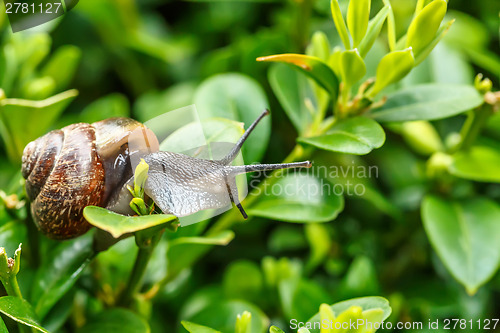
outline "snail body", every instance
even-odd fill
[[[246,214],[238,200],[238,194],[235,179],[237,174],[255,171],[312,166],[309,161],[284,164],[267,164],[243,166],[230,166],[231,163],[239,152],[243,143],[256,125],[268,113],[267,109],[249,128],[227,156],[221,160],[207,160],[176,153],[159,151],[158,140],[151,130],[137,121],[127,118],[112,118],[90,124],[82,123],[70,125],[59,130],[52,131],[30,143],[24,149],[22,161],[22,174],[26,181],[26,194],[31,203],[31,212],[36,226],[48,237],[56,239],[67,239],[79,236],[89,230],[92,226],[83,218],[83,209],[89,205],[101,206],[122,214],[131,214],[129,203],[132,197],[126,187],[133,182],[132,158],[143,158],[149,166],[148,176],[145,187],[145,192],[165,214],[173,214],[180,217],[189,215],[205,209],[220,208],[232,203],[238,207],[246,219]]]

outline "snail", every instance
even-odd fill
[[[144,125],[130,118],[112,118],[90,124],[80,123],[67,126],[59,130],[54,130],[28,144],[24,150],[22,160],[22,174],[26,181],[26,194],[31,203],[31,213],[38,229],[50,238],[63,240],[76,237],[85,233],[92,227],[83,217],[83,209],[89,205],[100,206],[121,214],[133,214],[128,204],[132,198],[126,186],[133,183],[132,165],[131,161],[133,157],[142,157],[149,166],[148,176],[145,186],[145,192],[164,213],[182,217],[207,209],[221,208],[233,202],[245,219],[247,215],[239,201],[235,176],[243,173],[290,168],[311,167],[310,161],[279,164],[263,164],[235,166],[231,165],[241,149],[242,145],[259,122],[269,111],[265,110],[249,127],[225,157],[219,160],[201,159],[173,152],[159,151],[158,141],[153,132]]]

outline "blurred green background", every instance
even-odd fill
[[[38,111],[13,120],[18,109],[3,108],[1,130],[3,143],[0,147],[0,187],[6,196],[19,191],[20,153],[26,143],[50,130],[78,122],[91,122],[114,116],[128,116],[143,122],[163,113],[202,100],[200,91],[217,75],[239,73],[251,78],[262,88],[273,115],[268,146],[245,163],[282,161],[294,147],[297,133],[272,90],[268,78],[269,64],[254,61],[259,56],[290,52],[303,53],[315,31],[324,31],[332,46],[342,45],[331,18],[329,1],[226,1],[82,0],[74,9],[59,19],[28,31],[12,34],[5,14],[0,15],[0,85],[8,98],[42,100],[72,88],[79,93],[68,92],[48,107],[36,106]],[[286,329],[289,318],[307,319],[317,312],[319,305],[360,296],[378,295],[389,299],[393,310],[391,321],[426,321],[430,318],[497,318],[500,313],[500,277],[498,273],[472,296],[452,277],[431,247],[420,218],[420,201],[431,185],[425,174],[426,156],[414,150],[398,130],[388,130],[386,145],[364,157],[320,152],[312,158],[319,165],[376,165],[379,171],[378,178],[366,180],[372,190],[370,198],[345,197],[345,209],[333,222],[318,224],[292,224],[258,217],[234,226],[235,239],[226,246],[217,247],[160,290],[152,300],[145,299],[137,306],[151,324],[153,332],[181,332],[180,319],[186,319],[212,327],[233,327],[236,314],[251,307],[252,317],[260,319],[263,326],[271,322]],[[499,2],[495,0],[450,0],[447,16],[456,20],[449,33],[426,60],[393,89],[431,82],[472,85],[477,72],[493,80],[494,90],[498,89],[500,76]],[[131,269],[135,251],[133,240],[129,239],[100,255],[61,306],[48,325],[56,330],[72,331],[113,303],[113,291],[124,285],[123,276]],[[0,242],[10,253],[28,237],[24,225],[6,228],[12,217],[3,206],[0,221]],[[271,266],[284,274],[299,274],[301,279],[290,298],[282,298],[285,291],[267,286],[271,278],[266,268]],[[453,184],[455,192],[485,195],[499,203],[500,184],[461,181]],[[392,0],[398,37],[404,33],[412,17],[416,1]],[[152,285],[163,277],[167,264],[160,254],[152,262],[146,275],[146,285]],[[376,64],[387,51],[386,43],[377,41],[367,57],[367,70],[373,76]],[[459,129],[465,116],[432,122],[442,136]],[[487,129],[490,137],[500,139],[497,118]],[[201,224],[181,230],[177,237],[196,235]],[[29,286],[30,272],[28,264],[20,283]],[[382,7],[382,0],[372,2],[372,13]],[[57,246],[51,241],[41,241],[46,248]],[[8,132],[17,128],[21,129],[17,137]],[[341,8],[347,8],[347,1],[340,1]]]

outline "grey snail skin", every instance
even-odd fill
[[[126,186],[133,183],[132,158],[142,157],[149,166],[148,177],[145,186],[145,192],[164,213],[182,217],[207,209],[221,208],[233,203],[238,207],[244,218],[248,217],[239,201],[235,178],[239,174],[251,172],[291,168],[311,167],[310,161],[279,164],[264,164],[233,166],[231,164],[238,154],[243,144],[260,120],[270,112],[266,109],[252,124],[241,137],[231,151],[222,160],[208,160],[171,152],[159,151],[158,140],[151,130],[137,121],[127,118],[112,118],[90,124],[82,123],[70,125],[59,130],[54,130],[28,144],[24,150],[22,160],[22,174],[26,181],[26,192],[31,205],[31,212],[34,222],[40,231],[50,238],[62,240],[77,237],[89,230],[92,226],[83,218],[83,209],[90,205],[100,206],[121,214],[132,215],[129,203],[132,198]]]

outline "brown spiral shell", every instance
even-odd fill
[[[31,204],[31,212],[37,227],[50,238],[59,239],[66,239],[78,236],[89,230],[92,226],[83,218],[83,208],[89,205],[104,206],[113,198],[132,174],[128,139],[131,132],[137,129],[148,131],[148,137],[155,136],[140,123],[128,118],[112,118],[91,124],[80,123],[67,126],[60,130],[54,130],[28,144],[24,149],[22,161],[22,174],[26,181],[26,191]],[[157,148],[146,147],[148,152]]]

